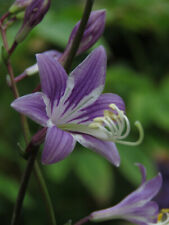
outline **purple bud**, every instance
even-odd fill
[[[22,26],[16,36],[15,41],[18,43],[24,40],[27,35],[30,31],[32,29],[38,24],[39,24],[47,12],[50,6],[50,0],[33,0],[30,5],[26,8],[24,19]]]
[[[9,10],[10,13],[15,13],[24,9],[28,6],[29,6],[32,1],[33,0],[16,0],[12,5]]]
[[[100,37],[102,34],[104,30],[105,22],[106,11],[104,10],[96,10],[98,11],[93,11],[90,16],[84,32],[77,54],[78,55],[90,48]],[[73,29],[69,39],[68,44],[66,48],[66,53],[68,52],[75,37],[77,31],[79,27],[81,21],[79,21],[75,26]]]

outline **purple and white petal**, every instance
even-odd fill
[[[162,179],[161,174],[158,174],[157,176],[150,180],[144,183],[135,191],[127,197],[120,203],[119,204],[120,206],[133,205],[136,207],[141,206],[145,204],[153,198],[159,191],[161,187],[162,183]]]
[[[56,59],[58,59],[60,56],[61,58],[61,56],[63,53],[56,50],[49,50],[42,53],[45,54],[48,56],[50,56]]]
[[[20,97],[13,101],[11,105],[15,110],[27,116],[39,124],[43,126],[46,126],[47,124],[48,119],[49,119],[46,112],[46,106],[43,99],[43,94],[39,92],[38,92],[31,94]]]
[[[72,73],[70,75],[68,79],[67,86],[67,91],[65,99],[63,103],[63,105],[65,108],[64,113],[63,111],[63,116],[69,117],[69,114],[71,114],[69,120],[71,119],[72,111],[74,112],[90,105],[99,97],[104,87],[105,80],[106,66],[106,54],[104,49],[101,45],[91,53],[80,65],[76,67]]]
[[[118,167],[120,164],[120,157],[117,149],[115,144],[113,142],[103,141],[89,135],[83,134],[73,134],[74,138],[82,145],[85,147],[90,149],[104,157],[113,164]]]
[[[62,160],[68,156],[73,150],[76,142],[71,134],[60,129],[54,126],[49,128],[48,128],[45,141],[44,148],[42,155],[42,163],[45,164],[50,164],[58,162]]]
[[[66,88],[67,75],[64,69],[59,62],[49,55],[45,54],[37,54],[37,61],[39,69],[40,77],[42,92],[46,94],[49,98],[53,105],[54,101],[56,101],[56,105],[58,105],[61,97],[63,96]]]
[[[110,110],[109,104],[115,104],[120,110],[125,111],[125,104],[122,98],[119,96],[115,94],[107,93],[103,94],[94,102],[94,103],[89,106],[82,109],[75,113],[74,114],[74,118],[67,122],[85,123],[92,122],[94,118],[104,116],[104,111],[106,110]],[[79,114],[78,115],[78,116],[75,115]]]
[[[91,12],[87,25],[86,25],[84,33],[82,39],[80,43],[79,50],[78,48],[77,55],[78,55],[82,53],[91,47],[99,38],[102,34],[104,30],[105,22],[105,18],[106,14],[105,10],[98,10]],[[64,55],[67,55],[74,39],[78,29],[81,21],[79,21],[75,26],[73,29],[69,39],[68,44],[64,53]]]
[[[159,192],[162,182],[162,178],[160,174],[157,175],[157,176],[152,179],[148,181],[143,183],[138,189],[130,194],[123,200],[118,204],[113,207],[112,207],[94,212],[90,214],[90,220],[93,221],[102,221],[109,220],[117,218],[120,219],[124,219],[129,221],[138,225],[145,225],[156,222],[157,220],[158,210],[159,212],[158,206],[156,202],[151,201],[154,196]],[[138,165],[143,176],[144,178],[145,176],[145,167],[140,164],[138,164]]]

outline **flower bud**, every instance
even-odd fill
[[[29,6],[26,9],[23,23],[15,38],[15,41],[18,43],[22,42],[30,31],[38,24],[39,24],[47,12],[50,6],[50,0],[33,0]]]
[[[78,55],[90,48],[100,37],[102,34],[104,30],[105,22],[105,18],[106,14],[105,10],[95,10],[97,11],[93,11],[90,16],[84,32],[77,54]],[[79,27],[81,21],[79,21],[75,26],[73,29],[69,39],[68,44],[66,48],[66,53],[68,52],[71,46],[76,34]]]
[[[11,13],[15,13],[19,11],[24,10],[28,5],[29,7],[29,4],[33,1],[31,0],[16,0],[9,9],[10,14]]]

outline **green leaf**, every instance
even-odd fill
[[[119,145],[117,146],[120,154],[121,160],[121,164],[119,168],[122,174],[132,183],[137,186],[140,184],[141,179],[141,175],[139,170],[135,165],[135,163],[141,163],[146,167],[147,171],[147,178],[149,179],[155,176],[157,173],[155,169],[155,167],[152,161],[144,152],[140,147],[133,147],[127,146]]]
[[[54,182],[59,183],[63,182],[67,175],[70,170],[70,158],[68,158],[58,163],[52,165],[48,165],[48,167],[46,167],[44,172],[48,175],[45,175]]]
[[[10,201],[14,203],[15,202],[16,202],[17,195],[19,190],[19,184],[13,179],[8,177],[3,174],[0,174],[0,194],[4,197],[8,199]],[[26,194],[24,202],[24,206],[29,208],[32,207],[32,206],[34,202],[30,195],[28,194]]]
[[[104,159],[98,155],[94,153],[86,151],[86,148],[85,151],[81,151],[75,158],[74,165],[75,163],[75,165],[74,169],[78,176],[81,181],[88,190],[96,200],[96,201],[100,202],[104,202],[109,200],[113,193],[113,173],[112,168],[109,162],[108,162]]]

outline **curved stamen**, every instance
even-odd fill
[[[142,142],[144,135],[143,129],[140,122],[138,121],[135,122],[135,125],[138,129],[139,133],[139,137],[137,141],[135,142],[122,141],[121,139],[123,139],[127,137],[130,131],[130,124],[128,119],[124,112],[119,109],[115,104],[110,104],[109,106],[111,110],[112,111],[106,110],[104,112],[104,116],[102,117],[98,117],[93,120],[94,122],[89,125],[89,127],[94,129],[98,129],[102,132],[106,134],[108,138],[108,141],[112,141],[121,144],[134,146],[139,144]]]

